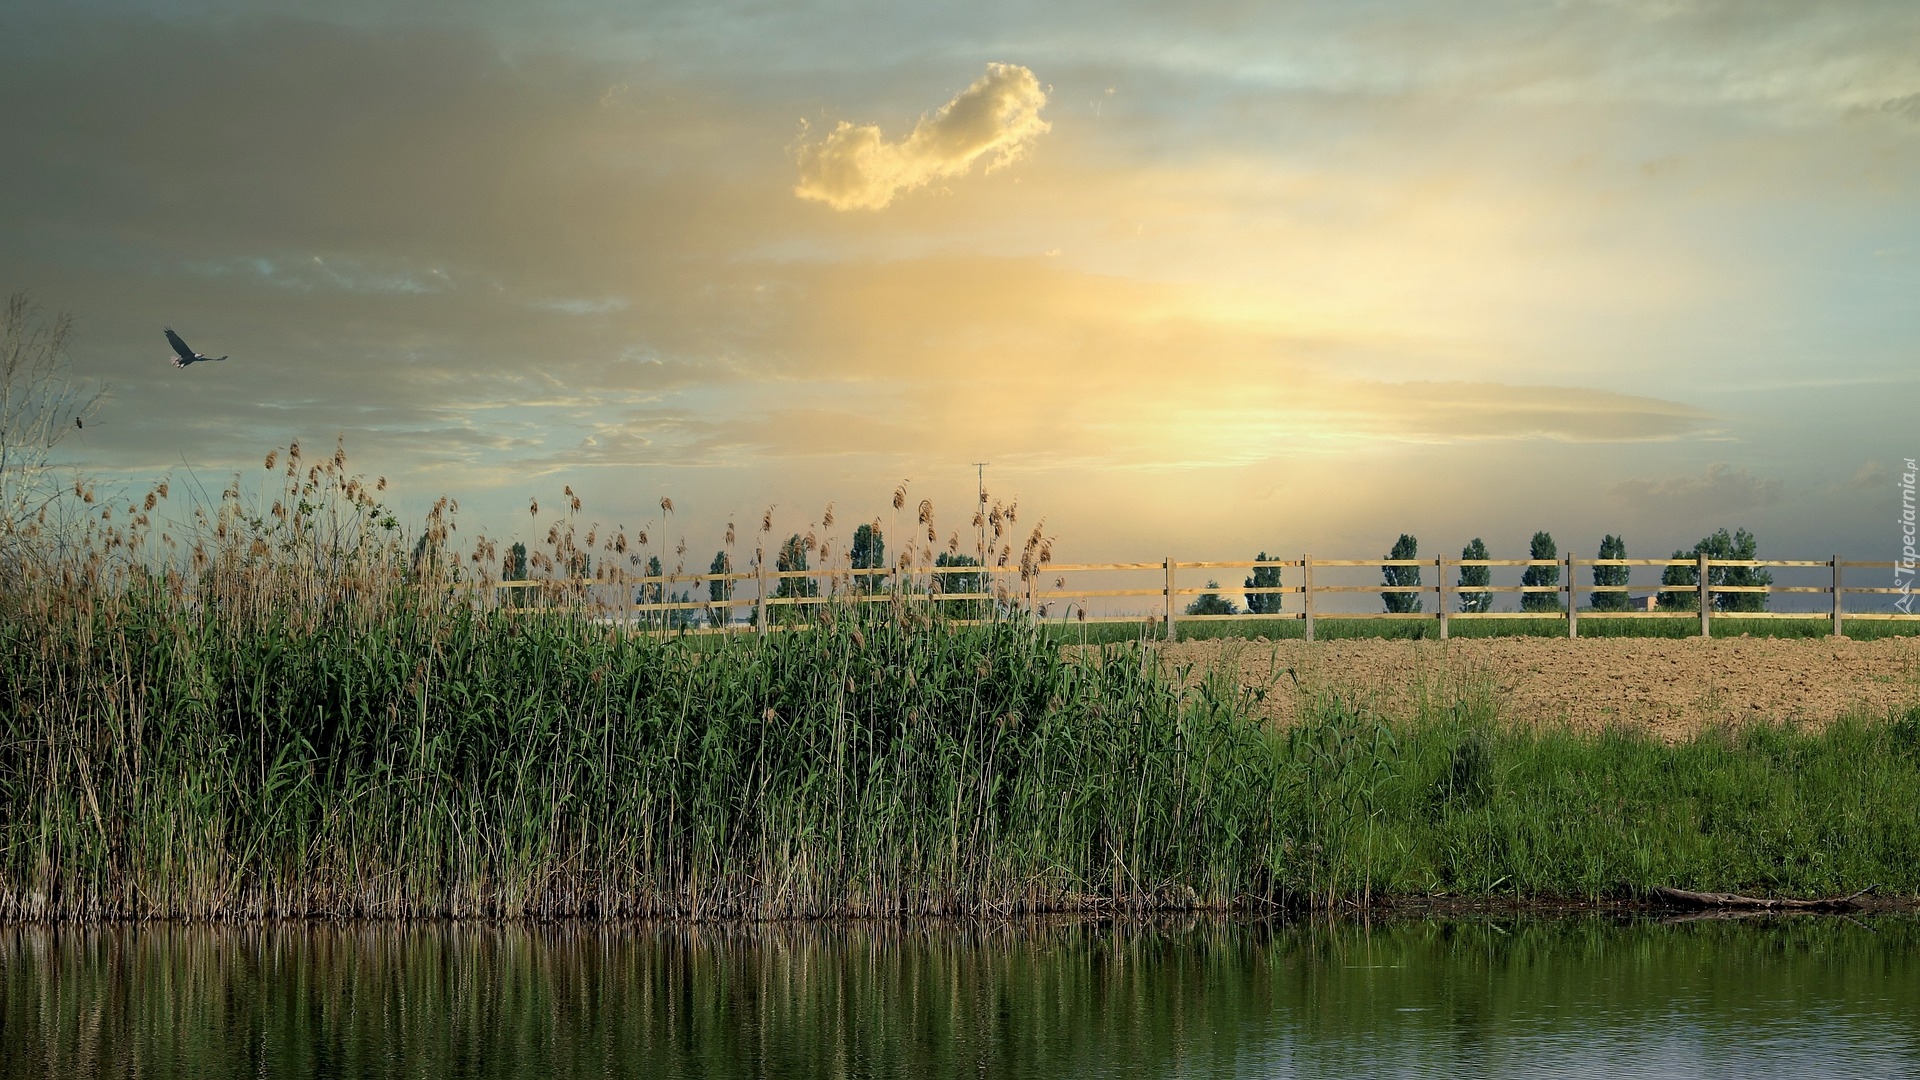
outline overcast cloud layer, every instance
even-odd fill
[[[640,525],[668,494],[696,550],[773,503],[782,529],[806,527],[834,499],[845,521],[872,517],[904,476],[960,524],[979,460],[996,490],[1045,515],[1071,558],[1246,557],[1255,549],[1370,555],[1410,530],[1436,555],[1481,534],[1502,555],[1543,527],[1585,552],[1608,530],[1653,556],[1720,526],[1753,526],[1773,555],[1891,557],[1884,524],[1899,498],[1881,464],[1919,455],[1920,9],[1909,3],[1404,3],[1001,8],[564,4],[528,16],[520,5],[12,4],[0,16],[0,283],[78,316],[75,367],[112,385],[112,401],[69,449],[96,473],[226,475],[295,437],[348,450],[420,507],[444,490],[497,532],[523,528],[527,498],[574,484],[599,519]],[[227,364],[168,368],[162,324]]]

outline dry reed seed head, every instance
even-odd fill
[[[724,537],[724,544],[731,547],[736,541],[736,531],[734,521],[729,521],[726,526]]]
[[[684,556],[688,547],[685,537],[683,536],[676,545],[675,551],[677,555]]]
[[[570,506],[571,512],[576,513],[580,512],[582,505],[582,500],[577,496],[573,496],[570,501]]]
[[[376,484],[376,491],[381,492],[385,492],[387,485],[387,478],[383,476],[378,476]]]
[[[538,515],[538,506],[537,499],[530,499],[529,510],[530,517]]]
[[[627,551],[628,545],[628,539],[625,532],[621,531],[615,536],[613,550],[619,554],[623,554]]]
[[[957,554],[959,549],[960,540],[957,531],[950,534],[948,546],[949,554]]]
[[[294,440],[290,444],[288,451],[289,459],[298,459],[300,456],[300,449],[298,441]]]
[[[647,545],[650,541],[648,532],[642,528],[637,535],[637,540],[640,545]]]
[[[264,470],[271,471],[275,468],[277,461],[277,449],[268,452],[264,460]]]
[[[897,511],[903,509],[906,501],[906,488],[907,482],[903,481],[894,491],[892,499],[892,506]]]
[[[760,532],[765,533],[770,533],[773,526],[772,517],[772,507],[769,507],[764,511],[760,528]]]
[[[674,508],[671,498],[663,496],[660,500],[660,507],[664,513],[672,513]]]
[[[926,529],[927,541],[930,545],[937,545],[938,541],[937,531],[932,524],[928,524]]]
[[[831,528],[834,523],[834,503],[830,501],[826,506],[823,515],[821,523],[823,527]]]
[[[920,524],[929,524],[933,521],[934,513],[933,505],[930,499],[922,499],[918,505],[918,520]]]

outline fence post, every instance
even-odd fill
[[[1304,622],[1305,627],[1304,639],[1309,642],[1315,641],[1315,614],[1313,596],[1313,561],[1310,554],[1303,554],[1302,566]]]
[[[1440,640],[1449,640],[1449,615],[1445,565],[1446,561],[1443,557],[1436,559],[1436,589],[1438,630]]]
[[[1709,556],[1703,552],[1698,555],[1697,564],[1700,629],[1702,637],[1710,637],[1711,603],[1711,594],[1709,582]]]
[[[768,633],[771,611],[768,605],[769,593],[763,557],[756,567],[756,572],[759,602],[756,623],[759,636],[764,640]]]
[[[1171,556],[1166,556],[1164,561],[1165,575],[1165,595],[1164,640],[1170,643],[1176,640],[1176,585],[1175,562]]]
[[[1842,564],[1836,553],[1832,560],[1832,634],[1837,637],[1843,636],[1843,583]]]
[[[1567,554],[1565,573],[1567,596],[1568,639],[1578,639],[1578,621],[1577,600],[1574,588],[1574,577],[1577,559],[1571,551]]]

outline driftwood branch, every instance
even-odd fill
[[[1699,892],[1658,886],[1651,891],[1655,900],[1679,907],[1703,909],[1776,910],[1805,911],[1842,911],[1859,908],[1859,898],[1874,890],[1878,885],[1871,885],[1848,896],[1813,899],[1775,899],[1751,897],[1729,893]]]

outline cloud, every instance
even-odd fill
[[[1476,382],[1408,382],[1400,383],[1351,383],[1325,404],[1326,413],[1353,434],[1427,442],[1541,438],[1569,442],[1667,441],[1701,433],[1712,422],[1711,414],[1685,403],[1583,387],[1555,387]]]
[[[1880,110],[1920,125],[1920,93],[1915,93],[1888,100],[1880,105]]]
[[[986,156],[988,173],[1022,158],[1036,138],[1052,127],[1038,115],[1047,102],[1047,94],[1028,67],[990,62],[985,74],[936,112],[922,117],[910,134],[898,142],[888,142],[879,126],[841,122],[821,140],[798,146],[800,180],[793,192],[801,198],[825,202],[836,210],[883,209],[899,193],[968,172],[976,160]]]
[[[1734,513],[1774,505],[1782,500],[1785,486],[1783,480],[1758,478],[1745,469],[1733,467],[1725,463],[1710,464],[1704,475],[1677,477],[1656,480],[1636,479],[1615,484],[1608,492],[1608,499],[1618,505],[1650,512]]]
[[[1847,482],[1854,490],[1866,491],[1878,490],[1893,482],[1893,474],[1884,463],[1876,460],[1863,463]]]

